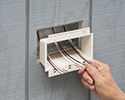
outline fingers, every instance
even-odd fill
[[[95,59],[93,59],[94,63],[98,66],[97,68],[99,72],[102,76],[106,76],[108,72],[109,74],[110,70],[110,69],[108,65],[99,61]]]
[[[101,80],[102,77],[99,72],[98,69],[87,63],[85,66],[87,70],[90,75],[94,80],[94,81],[98,81]]]
[[[88,89],[93,90],[95,89],[95,86],[93,85],[88,84],[83,78],[81,78],[81,82],[84,86],[85,87]]]
[[[85,68],[81,69],[78,71],[78,74],[82,74],[85,70]]]
[[[92,66],[97,68],[98,66],[92,61],[90,61],[90,63]]]
[[[93,84],[93,80],[90,75],[89,75],[87,71],[85,71],[85,67],[84,69],[80,69],[78,72],[78,74],[82,74],[79,76],[84,79],[82,80],[84,80],[90,84],[92,85]]]
[[[94,60],[90,62],[93,63],[96,67],[96,68],[100,67],[103,63],[95,59],[92,59]]]
[[[82,75],[83,80],[85,81],[91,85],[93,84],[93,80],[90,76],[86,70]]]
[[[93,61],[100,65],[100,64],[104,64],[103,63],[95,59],[93,59]]]
[[[103,75],[101,74],[107,70],[105,65],[107,65],[97,60],[93,59],[94,62],[91,61],[91,63],[92,67],[94,63],[95,66],[98,70],[101,75]]]

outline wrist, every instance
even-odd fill
[[[117,92],[116,96],[113,97],[116,97],[112,100],[125,100],[125,95],[121,90],[120,92],[116,91]]]
[[[124,94],[120,96],[117,96],[119,97],[115,100],[125,100],[125,94]]]
[[[125,96],[124,92],[121,96],[122,97],[118,100],[125,100]]]

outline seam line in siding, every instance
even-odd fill
[[[29,0],[25,0],[25,100],[29,100]]]
[[[89,21],[90,33],[92,33],[92,0],[89,0]],[[89,90],[88,96],[88,100],[91,100],[91,91]]]

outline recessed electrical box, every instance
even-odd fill
[[[43,65],[45,68],[45,72],[48,72],[48,76],[50,77],[66,73],[77,70],[83,68],[84,68],[85,64],[93,59],[93,33],[90,33],[90,28],[82,28],[83,24],[83,21],[79,21],[79,22],[72,23],[65,25],[61,25],[59,26],[41,29],[37,31],[38,39],[38,49],[39,49],[37,54],[38,54],[37,56],[39,60]],[[43,36],[44,34],[44,38]],[[46,35],[48,36],[45,36]]]

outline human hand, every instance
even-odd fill
[[[111,74],[110,69],[108,65],[100,62],[96,60],[93,60],[94,62],[91,61],[89,65],[88,62],[85,66],[85,69],[80,69],[78,72],[78,74],[80,74],[81,81],[84,86],[88,89],[92,90],[93,92],[99,100],[125,100],[125,95],[122,91],[117,85],[114,80]]]

